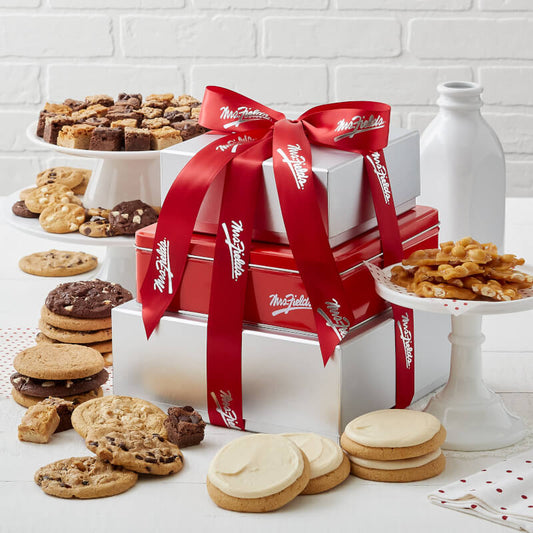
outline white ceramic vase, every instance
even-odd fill
[[[438,208],[441,226],[439,240],[443,242],[469,236],[481,242],[493,242],[503,251],[505,211],[505,162],[502,148],[496,134],[480,114],[482,86],[471,82],[449,82],[438,85],[439,96],[437,103],[440,109],[438,114],[421,135],[421,191],[419,203]]]

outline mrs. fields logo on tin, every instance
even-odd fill
[[[356,135],[362,133],[383,128],[386,126],[386,122],[384,118],[379,115],[375,117],[371,114],[368,118],[364,116],[357,115],[347,120],[343,119],[339,120],[334,131],[344,132],[334,138],[335,143],[345,138],[352,138]]]
[[[301,190],[304,189],[306,183],[309,177],[310,170],[307,164],[306,158],[300,154],[302,147],[298,144],[294,145],[288,144],[285,151],[278,147],[277,151],[282,158],[282,160],[289,168],[295,181],[297,189]]]
[[[164,238],[158,242],[155,247],[155,251],[157,258],[155,263],[155,267],[158,273],[158,277],[154,279],[154,290],[158,290],[162,294],[167,288],[168,294],[171,294],[173,289],[172,282],[173,274],[170,267],[170,259],[169,255],[170,245],[168,239]]]
[[[228,129],[253,120],[268,120],[272,122],[273,120],[268,114],[262,111],[245,106],[241,106],[235,109],[232,109],[228,106],[224,106],[220,108],[220,118],[223,120],[232,120],[224,125],[224,129]]]

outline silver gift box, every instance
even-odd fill
[[[243,388],[243,412],[247,430],[259,432],[313,432],[337,439],[349,421],[365,412],[392,407],[395,402],[395,359],[393,321],[390,310],[353,329],[335,351],[333,359],[324,368],[316,335],[283,332],[247,326],[243,331],[242,366]],[[141,316],[141,306],[135,300],[113,309],[114,393],[144,398],[161,406],[164,410],[171,405],[193,405],[208,421],[206,396],[206,318],[178,313],[166,313],[149,341],[146,337]],[[449,316],[415,312],[415,401],[446,382],[449,374],[450,347],[447,337],[450,327]]]
[[[363,159],[362,155],[312,145],[313,170],[317,178],[317,194],[322,216],[331,246],[336,246],[377,225],[370,189],[363,175]],[[416,198],[420,193],[419,150],[419,132],[391,127],[388,145],[384,151],[390,177],[392,192],[398,215],[414,207]],[[267,242],[288,243],[276,189],[272,158],[263,161],[264,179],[259,191],[253,238]],[[176,177],[190,159],[201,149],[214,140],[223,136],[206,134],[160,151],[161,184],[162,202]],[[212,184],[200,209],[195,230],[206,233],[216,234],[218,218],[223,187],[223,176],[219,175]]]

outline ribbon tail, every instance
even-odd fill
[[[365,156],[365,165],[366,173],[370,186],[381,238],[384,262],[383,267],[399,262],[403,259],[403,250],[392,192],[383,150],[377,150]],[[403,408],[410,404],[414,395],[414,315],[412,310],[392,304],[395,327],[396,383],[396,408]]]
[[[310,143],[307,139],[302,124],[284,120],[276,123],[274,130],[274,143],[273,154],[275,179],[283,217],[289,242],[313,309],[324,366],[332,356],[335,348],[355,323],[351,304],[342,283],[329,243],[317,199],[312,166]]]
[[[179,174],[169,190],[162,207],[157,226],[150,263],[140,291],[142,303],[142,315],[147,337],[150,337],[173,298],[180,285],[187,259],[187,255],[198,212],[209,187],[216,177],[236,155],[242,152],[243,147],[249,147],[249,143],[239,143],[239,134],[231,134],[211,143],[200,151],[197,156],[191,159]],[[220,147],[232,145],[232,150],[221,150]]]
[[[207,375],[207,403],[210,423],[227,427],[244,430],[242,383],[242,326],[244,311],[252,233],[259,185],[262,179],[262,162],[270,156],[272,139],[268,138],[246,151],[245,155],[234,159],[228,169],[225,183],[215,249],[207,331],[206,371]]]

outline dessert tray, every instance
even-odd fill
[[[49,149],[63,154],[100,160],[94,171],[84,196],[84,204],[89,207],[103,207],[108,209],[122,201],[134,199],[140,199],[150,205],[157,206],[161,203],[159,167],[159,150],[139,151],[99,151],[68,148],[46,142],[35,134],[37,123],[35,122],[28,126],[26,133],[28,138],[37,145],[44,149]],[[126,192],[128,197],[124,197]]]
[[[447,438],[442,448],[451,450],[474,451],[495,449],[511,445],[525,437],[526,431],[523,421],[508,411],[500,397],[486,386],[482,378],[482,355],[481,346],[485,339],[482,333],[482,316],[488,314],[511,313],[533,309],[533,288],[521,290],[522,299],[502,302],[454,300],[419,297],[410,293],[404,288],[396,285],[390,279],[390,271],[395,265],[390,265],[382,270],[374,265],[366,263],[375,280],[377,294],[386,300],[394,304],[408,308],[435,313],[443,313],[451,315],[451,332],[449,338],[451,345],[451,359],[449,380],[445,387],[430,400],[425,410],[438,418],[447,430]],[[532,274],[533,270],[532,266],[522,265],[520,270]]]
[[[79,249],[85,246],[106,246],[106,252],[104,258],[97,269],[88,273],[89,277],[116,282],[133,292],[136,286],[135,269],[135,249],[133,236],[121,236],[98,238],[87,237],[78,232],[59,234],[46,232],[41,226],[37,218],[25,218],[14,215],[11,210],[11,206],[19,199],[19,190],[6,197],[3,211],[7,222],[17,229],[44,239],[50,239],[66,243]]]

